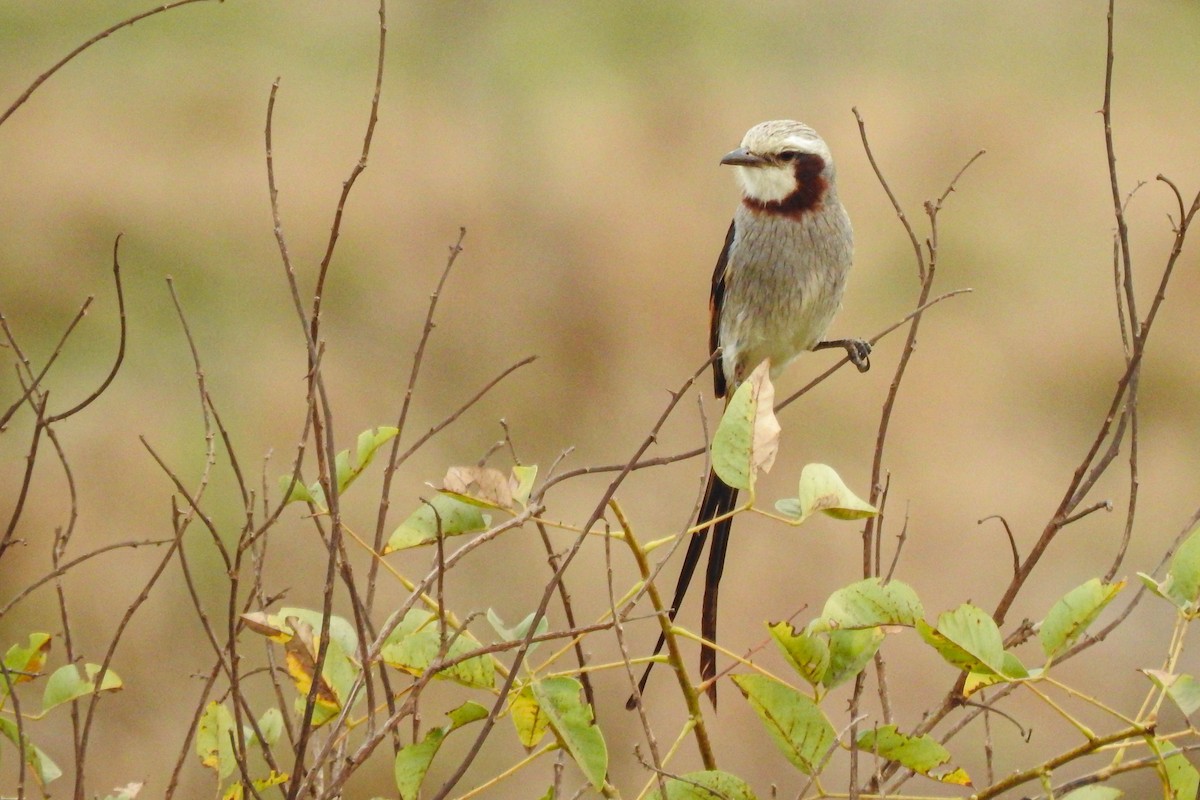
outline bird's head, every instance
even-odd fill
[[[778,120],[759,123],[747,132],[739,148],[721,158],[721,164],[734,166],[747,204],[763,210],[792,214],[803,213],[820,202],[833,179],[833,162],[828,146],[813,129],[802,123],[790,120]]]

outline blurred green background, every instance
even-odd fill
[[[738,192],[719,160],[754,122],[798,118],[820,130],[838,159],[840,190],[856,229],[856,268],[833,336],[869,336],[909,311],[918,292],[911,246],[867,162],[851,108],[863,113],[876,157],[920,236],[928,232],[921,203],[938,195],[973,152],[987,149],[941,212],[938,290],[974,288],[928,313],[893,423],[885,464],[891,476],[889,546],[906,518],[909,536],[897,575],[915,584],[931,614],[969,599],[991,608],[1011,575],[1009,546],[989,514],[1004,514],[1027,552],[1096,431],[1123,365],[1113,300],[1111,203],[1101,122],[1106,12],[1101,2],[393,2],[383,95],[370,164],[350,198],[325,297],[326,370],[340,439],[396,419],[429,297],[460,225],[467,228],[466,248],[444,293],[410,420],[410,437],[436,423],[512,361],[539,355],[411,460],[392,490],[394,525],[450,464],[472,463],[510,427],[520,459],[546,467],[568,446],[567,467],[621,462],[635,450],[673,390],[705,359],[709,280]],[[248,474],[286,472],[303,424],[305,353],[272,232],[262,136],[270,83],[281,78],[273,135],[283,223],[302,288],[310,293],[342,182],[358,157],[373,84],[378,28],[373,2],[227,2],[190,5],[124,29],[66,66],[0,128],[0,308],[35,366],[42,365],[85,296],[98,297],[49,378],[52,408],[70,405],[105,375],[117,343],[110,249],[119,232],[129,312],[129,352],[115,384],[89,411],[59,426],[80,494],[73,554],[116,541],[168,537],[171,485],[137,438],[143,435],[190,486],[203,470],[204,439],[192,363],[165,281],[172,276],[200,352],[206,379]],[[1200,5],[1141,0],[1118,4],[1113,118],[1123,192],[1145,181],[1128,213],[1142,310],[1147,308],[1170,244],[1174,198],[1154,176],[1169,175],[1188,196],[1198,188]],[[113,664],[128,688],[105,701],[88,771],[92,792],[140,778],[161,794],[211,658],[176,566],[171,568],[133,624]],[[1139,517],[1124,574],[1150,569],[1198,502],[1195,306],[1200,282],[1195,242],[1181,261],[1143,370]],[[762,620],[818,611],[825,595],[860,573],[858,528],[820,519],[796,531],[750,517],[740,520],[726,573],[720,635],[737,652],[763,639]],[[759,493],[770,500],[791,494],[802,463],[825,461],[866,496],[878,417],[903,337],[879,344],[867,376],[846,369],[783,414],[783,452]],[[145,7],[145,2],[0,2],[0,107],[83,39]],[[535,532],[514,532],[458,568],[447,596],[460,615],[491,607],[512,622],[532,609],[549,574]],[[1124,521],[1127,477],[1118,468],[1094,496],[1117,507],[1068,528],[1048,554],[1010,619],[1039,618],[1058,595],[1108,567]],[[98,662],[118,618],[159,558],[144,548],[94,559],[67,580],[77,649]],[[1170,636],[1170,616],[1148,605],[1106,647],[1064,673],[1132,714]],[[67,486],[50,458],[40,464],[18,536],[27,542],[0,561],[0,602],[50,569],[47,543],[67,519]],[[636,476],[619,495],[643,541],[679,531],[692,508],[704,467],[697,459]],[[801,784],[728,685],[715,742],[724,768],[787,793]],[[273,535],[269,581],[295,605],[316,603],[324,556],[309,524],[291,512]],[[892,645],[896,713],[909,725],[951,685],[954,675],[906,635]],[[635,718],[618,709],[628,689],[624,674],[611,670],[596,677],[617,784],[640,785]],[[994,728],[999,773],[1060,749],[1072,732],[1029,702],[1011,708],[1035,732],[1028,746],[1010,726]],[[0,646],[61,625],[49,586],[0,621]],[[0,439],[0,513],[9,518],[32,426],[26,413]],[[571,585],[585,621],[603,612],[602,546],[591,544]],[[581,524],[609,479],[567,483],[552,495],[548,516]],[[700,412],[689,397],[650,452],[690,450],[702,441]],[[197,525],[187,546],[218,616],[224,577]],[[222,455],[208,500],[232,539],[239,523],[235,493]],[[520,756],[501,730],[461,787],[487,779]],[[373,530],[375,474],[352,494],[346,521],[360,532]],[[37,725],[34,738],[63,764],[69,762],[65,713]],[[681,707],[664,673],[649,703],[667,739]],[[786,395],[833,361],[829,353],[802,358],[779,383]],[[389,791],[387,757],[353,783],[354,797]],[[544,791],[548,770],[501,786],[493,795],[520,798]],[[964,734],[953,748],[959,761],[980,772],[979,735]],[[409,575],[425,574],[429,552],[389,557]],[[210,778],[191,764],[182,797],[210,792]],[[0,370],[0,398],[19,395],[13,369]],[[629,628],[635,648],[651,647],[651,622]],[[451,743],[433,773],[438,780],[464,743]],[[612,640],[595,638],[592,656],[613,659]],[[629,562],[618,560],[618,588],[634,579]],[[428,725],[441,713],[434,694],[424,708]],[[701,382],[710,423],[719,410]],[[697,625],[697,598],[680,619]],[[686,746],[679,771],[699,763]]]

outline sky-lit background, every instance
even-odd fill
[[[931,615],[968,599],[992,608],[1011,574],[1008,543],[988,515],[1003,514],[1027,553],[1099,425],[1123,365],[1112,290],[1112,212],[1101,119],[1106,11],[1100,2],[596,2],[393,3],[379,124],[367,168],[350,199],[325,298],[326,370],[340,439],[396,419],[429,297],[461,225],[466,247],[443,293],[411,416],[411,440],[524,355],[538,355],[405,465],[391,492],[396,523],[450,464],[474,463],[509,427],[520,459],[546,467],[569,446],[565,468],[625,461],[644,438],[669,396],[706,358],[709,280],[738,192],[719,160],[754,122],[787,116],[809,122],[829,142],[856,235],[856,268],[831,336],[869,336],[906,314],[918,293],[912,247],[867,162],[851,107],[863,114],[876,158],[920,236],[929,234],[922,208],[978,149],[986,149],[941,212],[937,292],[973,288],[929,312],[896,410],[884,463],[892,478],[886,534],[909,528],[898,576],[915,585]],[[170,534],[170,483],[138,439],[141,435],[191,484],[203,468],[204,441],[191,358],[165,280],[171,275],[200,352],[206,379],[246,470],[274,478],[288,468],[303,423],[305,352],[272,232],[262,135],[270,83],[281,78],[273,130],[282,219],[303,290],[310,292],[341,186],[359,154],[373,85],[378,29],[374,3],[231,0],[193,5],[143,21],[92,48],[50,80],[0,130],[0,308],[36,368],[87,295],[97,299],[49,378],[52,407],[64,408],[104,377],[117,342],[110,251],[119,232],[129,314],[129,352],[115,384],[91,409],[58,428],[78,483],[80,515],[71,551]],[[1118,2],[1114,130],[1123,193],[1142,182],[1128,213],[1141,309],[1148,307],[1170,244],[1174,198],[1155,175],[1170,176],[1190,199],[1200,185],[1199,9],[1193,2]],[[139,778],[160,795],[211,657],[175,566],[139,613],[114,663],[128,687],[106,701],[89,771],[92,792]],[[1139,518],[1123,575],[1150,568],[1199,502],[1196,320],[1200,241],[1182,257],[1143,370]],[[797,531],[749,516],[738,520],[726,572],[720,634],[738,652],[763,639],[763,620],[816,613],[828,592],[860,576],[860,528],[822,518]],[[769,502],[792,493],[802,463],[829,462],[865,497],[880,410],[903,339],[895,334],[877,347],[870,374],[844,370],[782,414],[783,451],[758,492]],[[0,108],[86,37],[144,8],[145,2],[0,2]],[[1124,520],[1127,477],[1118,468],[1094,496],[1117,506],[1069,528],[1046,556],[1010,619],[1039,618],[1058,595],[1108,568]],[[449,602],[461,616],[490,607],[514,621],[533,608],[549,575],[535,530],[506,536],[455,571]],[[68,579],[77,649],[95,661],[158,557],[141,549],[92,560]],[[1135,669],[1160,666],[1171,617],[1147,612],[1066,676],[1134,713],[1146,681]],[[696,459],[635,476],[618,496],[643,541],[678,532],[693,505],[704,466]],[[45,544],[68,513],[61,471],[42,462],[18,536],[29,542],[0,562],[0,603],[50,568]],[[791,793],[801,784],[728,683],[715,733],[722,766],[749,778],[762,796],[772,780]],[[295,606],[316,604],[325,560],[310,525],[292,512],[273,534],[271,581]],[[952,684],[953,672],[905,634],[896,643],[897,712],[908,726]],[[636,720],[619,709],[628,685],[615,669],[597,677],[617,785],[637,786]],[[1000,773],[1058,749],[1071,730],[1018,702],[1015,713],[1035,734],[1027,748],[1013,728],[995,729]],[[62,626],[49,586],[0,621],[0,646]],[[6,521],[16,496],[31,424],[26,412],[0,438],[0,512]],[[548,517],[583,523],[609,479],[570,482],[551,494]],[[687,398],[650,453],[668,455],[704,441],[696,397]],[[570,582],[585,621],[606,608],[599,542]],[[347,524],[366,532],[374,527],[377,470],[346,501]],[[222,457],[209,496],[215,518],[237,531],[236,493]],[[188,549],[220,605],[221,570],[197,526]],[[682,707],[664,673],[650,702],[668,739]],[[836,358],[823,352],[800,359],[779,383],[791,393]],[[500,744],[469,773],[464,789],[513,763],[517,749]],[[68,764],[65,714],[41,724],[40,744]],[[550,772],[534,770],[494,796],[540,796]],[[387,758],[357,785],[361,797],[388,791]],[[411,576],[425,574],[429,552],[389,557]],[[978,736],[961,737],[955,757],[978,769]],[[0,372],[0,405],[21,392],[9,367]],[[185,784],[199,797],[211,786],[193,763]],[[651,646],[652,622],[630,628],[635,648]],[[595,639],[596,659],[614,658],[612,639]],[[627,558],[616,564],[618,588],[634,579]],[[709,423],[720,410],[700,382]],[[698,625],[697,597],[680,619]],[[677,767],[698,768],[689,745]]]

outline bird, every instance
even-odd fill
[[[768,359],[773,380],[802,352],[841,347],[860,372],[869,370],[870,344],[860,339],[824,340],[825,334],[840,307],[853,257],[853,234],[850,219],[838,196],[834,162],[827,144],[810,126],[793,120],[773,120],[750,127],[738,148],[721,157],[720,164],[733,167],[742,193],[711,280],[709,350],[712,355],[715,396],[726,401],[757,366]],[[738,492],[710,470],[697,517],[698,530],[691,536],[668,614],[671,621],[677,616],[711,530],[712,542],[705,578],[701,631],[704,640],[715,641],[718,595]],[[712,703],[716,707],[716,651],[702,643],[699,673]],[[638,685],[638,694],[644,691],[653,663],[649,663]],[[666,638],[661,633],[653,654],[660,652]]]

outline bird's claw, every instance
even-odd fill
[[[864,340],[856,339],[846,340],[845,347],[848,358],[860,373],[866,373],[870,368],[870,362],[869,358],[872,348],[871,344]]]
[[[872,346],[869,342],[859,339],[843,339],[819,342],[813,349],[841,348],[845,350],[849,361],[862,373],[867,372],[870,368],[869,356],[872,350]]]

